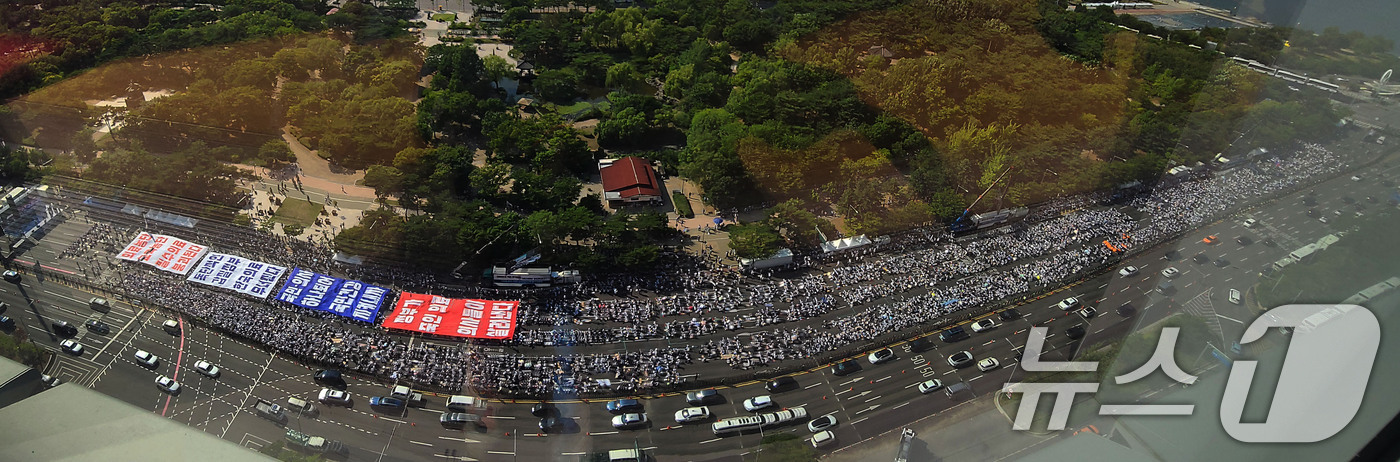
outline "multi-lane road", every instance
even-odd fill
[[[312,382],[309,367],[176,317],[181,329],[163,330],[167,315],[115,299],[109,312],[94,311],[87,302],[94,294],[26,274],[20,284],[0,283],[0,300],[10,305],[7,313],[37,344],[55,350],[62,337],[52,333],[51,324],[59,319],[80,327],[76,339],[86,348],[81,357],[60,352],[58,362],[46,371],[62,380],[88,386],[152,412],[246,446],[258,447],[280,439],[287,428],[342,441],[352,448],[348,460],[526,460],[559,459],[594,451],[640,447],[671,460],[703,460],[751,453],[764,435],[784,431],[810,437],[804,423],[753,434],[715,437],[706,422],[682,425],[673,422],[674,411],[686,407],[682,395],[651,397],[644,402],[651,424],[634,430],[614,429],[603,400],[555,402],[565,423],[561,432],[542,434],[526,403],[495,403],[484,429],[448,430],[437,424],[446,399],[431,396],[425,408],[371,410],[368,397],[388,394],[387,384],[351,378],[352,405],[345,407],[319,405],[315,415],[291,415],[285,427],[257,416],[251,407],[259,398],[285,405],[288,397],[314,398],[321,387]],[[989,394],[1021,375],[1013,349],[1024,344],[1030,326],[1050,326],[1046,360],[1065,360],[1077,354],[1077,348],[1110,340],[1178,310],[1213,318],[1223,341],[1237,337],[1250,316],[1248,308],[1225,301],[1229,288],[1244,291],[1255,284],[1260,271],[1289,252],[1337,229],[1346,221],[1324,223],[1308,215],[1308,209],[1333,217],[1336,209],[1352,215],[1354,207],[1342,199],[1351,196],[1369,211],[1381,211],[1392,189],[1379,183],[1396,175],[1393,169],[1375,169],[1356,182],[1346,175],[1194,231],[1175,243],[1148,250],[1095,278],[1018,307],[1022,317],[999,322],[996,328],[950,344],[933,339],[927,351],[912,351],[908,342],[893,345],[897,358],[877,366],[860,357],[861,370],[838,377],[827,367],[797,375],[796,389],[772,394],[779,407],[805,407],[811,416],[834,414],[836,441],[823,451],[847,446]],[[759,381],[720,389],[725,402],[709,406],[718,418],[750,414],[739,404],[746,398],[769,394]],[[977,359],[996,357],[1002,366],[984,373],[973,367],[953,368],[945,358],[958,351],[968,351]],[[950,397],[941,392],[921,394],[915,384],[930,378],[969,385],[969,391]],[[33,255],[48,255],[72,240],[77,220],[60,226]],[[1054,303],[1071,295],[1098,309],[1099,315],[1089,320],[1056,308]],[[1167,267],[1176,267],[1175,293],[1166,296],[1153,291]],[[154,380],[164,374],[182,384],[182,392],[174,396],[157,389]],[[199,359],[218,364],[223,374],[214,380],[192,370]],[[140,349],[160,357],[155,368],[139,364],[133,354]],[[81,327],[89,319],[98,319],[111,328],[105,335]],[[1072,341],[1064,331],[1077,323],[1085,326],[1086,338]],[[1138,267],[1137,275],[1120,276],[1116,270],[1125,264]],[[1191,261],[1198,252],[1209,258],[1204,264]],[[1235,237],[1246,236],[1253,242],[1242,246]],[[1135,309],[1124,314],[1115,309],[1125,304]],[[1200,241],[1208,235],[1219,237],[1215,244]],[[1248,217],[1257,221],[1249,228],[1240,223]],[[1314,197],[1312,206],[1302,203],[1308,193]],[[1367,203],[1365,196],[1379,197],[1378,203]],[[930,446],[957,448],[954,442]],[[1174,249],[1177,259],[1164,257]]]

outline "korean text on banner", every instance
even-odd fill
[[[450,299],[445,297],[404,292],[400,294],[396,307],[383,323],[383,327],[433,334],[460,337],[496,339],[512,338],[514,334],[519,301],[497,301],[470,299]]]
[[[118,256],[119,259],[131,261],[137,260],[144,256],[150,249],[153,243],[153,235],[146,232],[141,232],[132,242],[128,244]]]

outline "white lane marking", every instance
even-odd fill
[[[881,382],[888,379],[892,378],[892,374],[891,376],[887,376],[883,378],[875,380],[874,382],[877,383]]]
[[[719,441],[722,439],[720,438],[716,438],[712,439],[699,442],[698,444],[706,444]]]
[[[444,437],[440,436],[437,438],[452,441],[460,441],[466,443],[480,443],[480,441],[464,438],[460,438]]]
[[[412,440],[409,440],[410,443],[428,447],[432,447],[433,445],[428,443],[420,442]]]
[[[804,391],[806,389],[810,389],[817,386],[820,386],[821,384],[819,381],[818,383],[814,383],[808,386],[804,387]]]
[[[911,404],[911,402],[907,401],[905,402],[900,404],[893,407],[892,409],[897,409],[905,406],[909,404]]]
[[[881,398],[881,395],[877,395],[873,397],[865,400],[865,401],[863,402],[868,403],[874,400]]]
[[[977,380],[985,376],[981,375],[979,375],[968,380],[969,382]]]
[[[617,431],[608,431],[604,432],[593,432],[587,433],[592,436],[603,435],[610,435],[620,433]]]

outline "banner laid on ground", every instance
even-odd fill
[[[365,322],[374,322],[383,301],[389,293],[389,289],[352,280],[346,280],[296,268],[291,273],[276,299],[306,308],[322,311],[326,311]]]
[[[211,252],[200,263],[187,280],[231,290],[261,298],[265,298],[270,294],[280,276],[286,271],[285,267],[245,259],[237,256]]]
[[[118,256],[119,259],[142,262],[163,270],[183,275],[188,273],[194,264],[208,251],[207,247],[170,236],[162,235],[153,235],[142,231]]]
[[[403,292],[399,296],[395,309],[385,320],[383,327],[433,334],[460,337],[498,339],[507,339],[514,336],[519,301],[499,301],[468,299],[451,299],[439,296]]]

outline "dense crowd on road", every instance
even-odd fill
[[[184,312],[218,328],[307,361],[448,390],[467,388],[486,393],[543,395],[558,392],[637,392],[675,385],[696,374],[682,374],[690,362],[720,362],[736,369],[762,368],[785,361],[810,358],[877,339],[882,335],[919,326],[941,324],[962,311],[1014,301],[1043,288],[1060,286],[1110,262],[1130,248],[1145,247],[1215,219],[1240,202],[1293,187],[1310,177],[1336,171],[1342,166],[1336,156],[1317,145],[1304,145],[1297,155],[1260,161],[1253,166],[1161,183],[1125,206],[1151,218],[1135,221],[1121,208],[1094,207],[1095,199],[1065,198],[1013,225],[969,237],[956,237],[938,228],[918,229],[881,243],[841,254],[799,257],[812,271],[748,274],[681,255],[666,255],[670,271],[602,276],[578,285],[532,291],[454,286],[410,270],[331,264],[329,249],[303,241],[267,236],[222,251],[280,264],[300,266],[405,289],[439,294],[521,299],[521,327],[511,341],[476,346],[425,341],[411,342],[373,325],[187,283],[177,276],[137,267],[123,272],[123,290],[150,302]],[[517,348],[576,346],[572,353],[528,354]],[[680,342],[647,344],[621,350],[618,343],[666,339]],[[93,236],[78,247],[111,243]],[[135,234],[102,224],[105,233]]]

